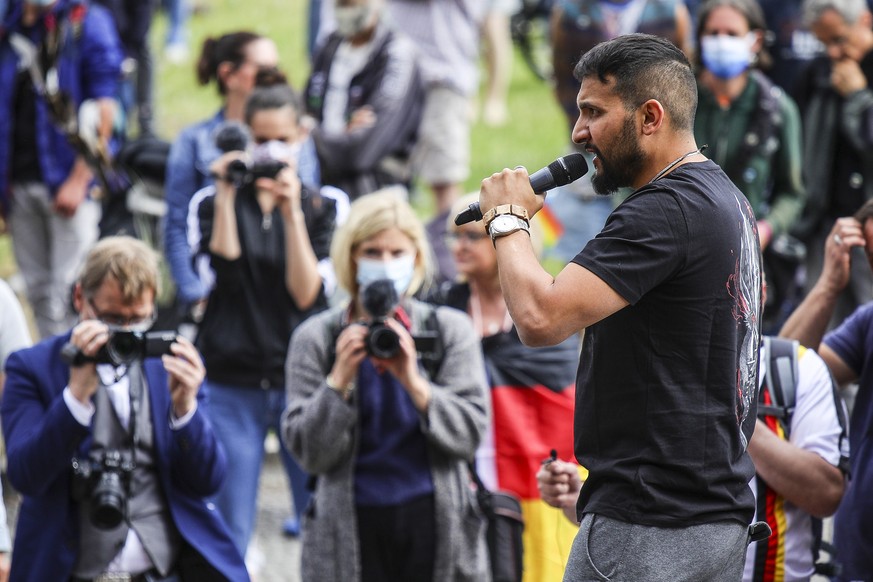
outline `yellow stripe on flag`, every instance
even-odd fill
[[[578,527],[567,519],[562,510],[551,507],[540,499],[533,499],[521,501],[525,525],[523,537],[524,553],[524,573],[523,582],[561,582],[573,541],[578,531]],[[587,471],[580,466],[580,475],[584,481],[587,476]]]

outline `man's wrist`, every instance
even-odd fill
[[[508,214],[516,216],[526,221],[529,221],[529,215],[527,210],[524,206],[513,204],[502,204],[504,205],[499,205],[487,211],[483,216],[483,221],[484,225],[487,229],[493,220],[498,216]]]

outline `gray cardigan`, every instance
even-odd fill
[[[324,382],[332,361],[334,333],[345,307],[337,307],[312,317],[299,326],[291,340],[286,369],[288,405],[282,419],[282,438],[292,454],[306,471],[318,477],[316,489],[303,523],[302,569],[304,582],[353,582],[360,579],[360,562],[353,488],[354,466],[358,443],[357,409],[354,397],[347,402]],[[485,523],[471,487],[466,463],[472,459],[489,422],[490,400],[479,341],[467,315],[454,309],[439,307],[436,314],[445,353],[433,389],[427,412],[421,417],[421,429],[426,438],[434,488],[437,548],[434,580],[442,582],[491,581],[484,535]],[[421,330],[431,308],[413,300],[405,304],[412,317],[414,333]]]

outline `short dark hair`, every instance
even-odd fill
[[[655,99],[663,105],[669,116],[673,127],[678,130],[692,131],[697,104],[697,89],[694,74],[686,56],[672,43],[660,37],[636,33],[619,37],[599,44],[582,55],[574,70],[575,77],[582,82],[585,78],[596,77],[603,83],[608,83],[610,76],[615,82],[614,89],[629,111],[635,109],[649,99]]]
[[[854,217],[863,226],[866,221],[873,218],[873,200],[868,200],[855,212]]]
[[[283,82],[256,86],[246,101],[244,113],[245,122],[250,125],[255,114],[261,111],[279,109],[290,107],[299,121],[302,114],[302,102],[299,96],[290,86]]]

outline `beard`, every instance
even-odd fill
[[[595,152],[600,162],[600,169],[596,171],[590,180],[596,194],[609,195],[616,193],[622,187],[631,186],[642,169],[644,158],[644,154],[636,138],[636,130],[633,117],[628,114],[620,133],[614,141],[614,152],[605,157],[599,149],[595,148]]]

